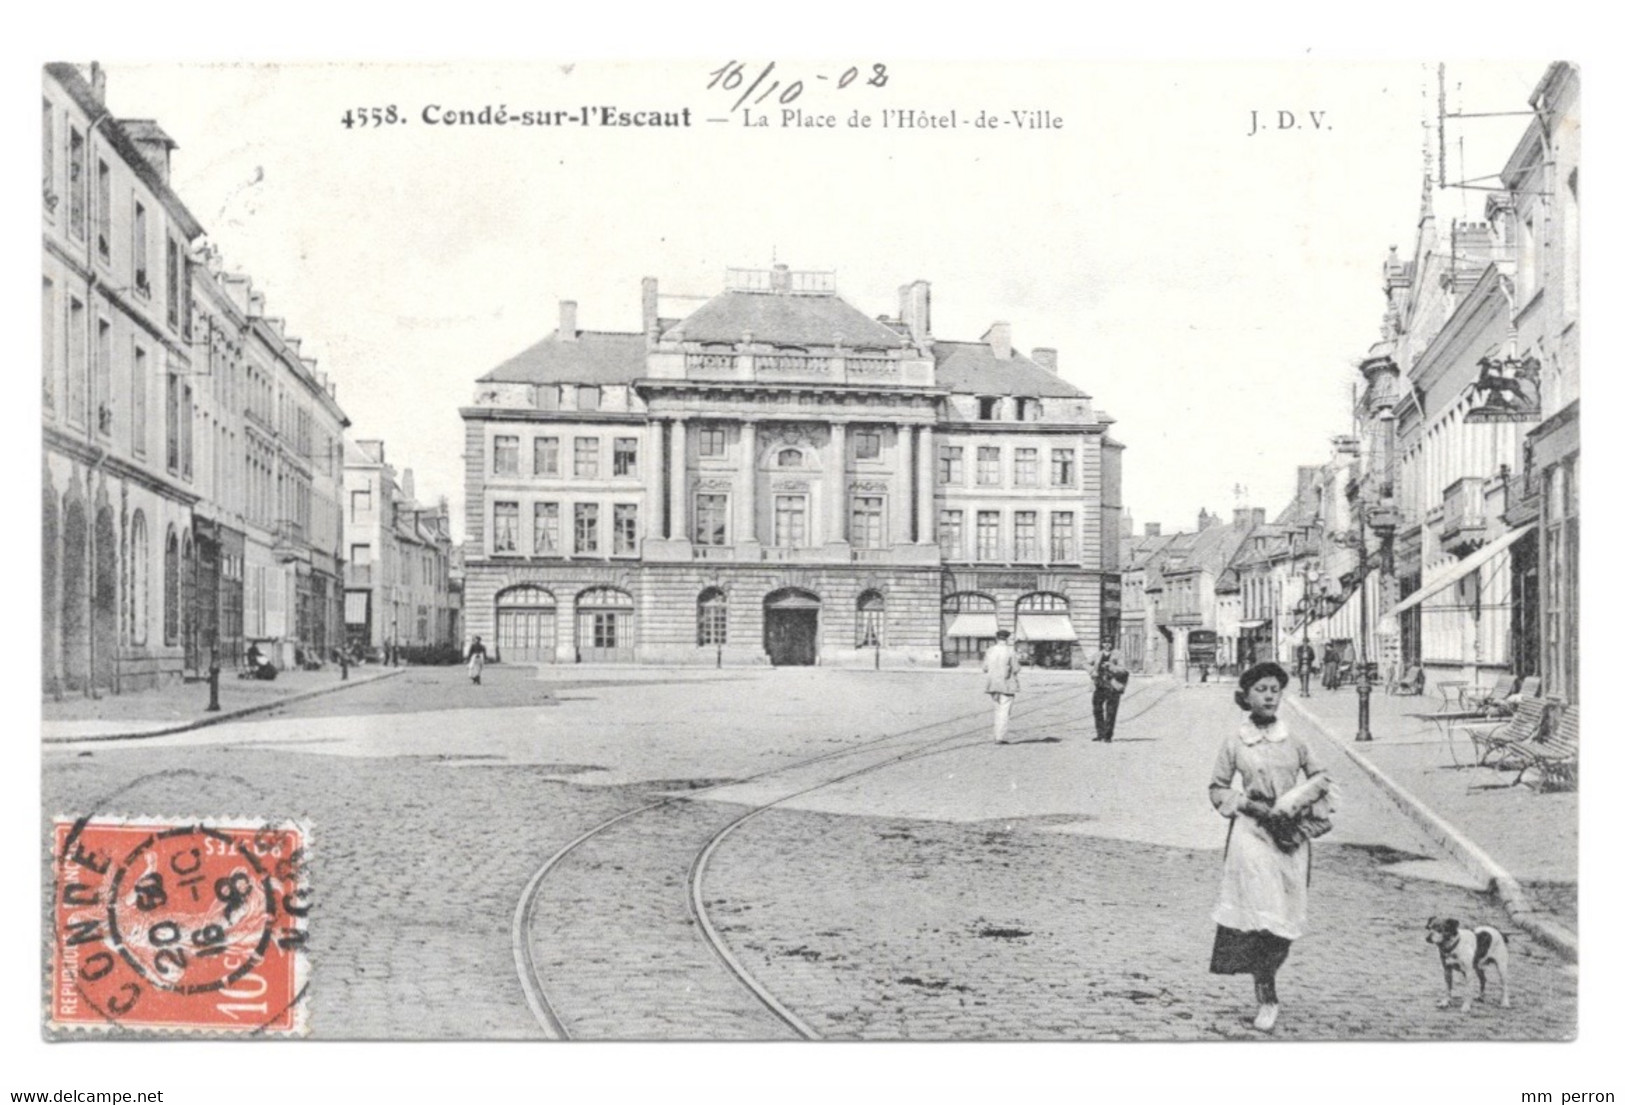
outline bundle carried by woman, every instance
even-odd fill
[[[1331,815],[1336,811],[1335,797],[1330,780],[1323,773],[1308,778],[1277,798],[1271,809],[1272,816],[1264,823],[1276,843],[1283,851],[1291,852],[1304,842],[1325,835],[1332,828]]]

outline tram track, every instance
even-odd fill
[[[526,1001],[547,1039],[564,1040],[578,1036],[560,1010],[558,994],[569,958],[553,963],[554,977],[545,979],[531,940],[544,888],[569,880],[572,860],[582,869],[576,875],[598,891],[595,875],[610,873],[669,886],[672,882],[670,853],[684,854],[682,841],[703,841],[685,849],[692,857],[683,879],[684,923],[696,930],[712,964],[722,966],[726,985],[698,986],[692,981],[697,964],[692,958],[673,967],[659,966],[628,974],[628,985],[684,1007],[678,1012],[711,1022],[705,1039],[820,1038],[816,1030],[768,990],[731,949],[706,907],[703,883],[712,858],[731,834],[765,812],[804,795],[914,760],[973,747],[986,741],[986,711],[978,709],[685,793],[668,795],[628,809],[587,829],[548,858],[527,883],[515,908],[512,947]],[[717,809],[698,800],[728,788],[754,783],[874,752],[883,758],[813,780],[748,808],[715,827]],[[592,859],[594,846],[611,846],[615,836],[635,832],[654,833],[654,847],[634,848],[634,854],[655,864],[650,871],[627,870],[627,864]],[[1027,699],[1044,698],[1022,713],[1030,731],[1035,716],[1058,712],[1092,693],[1091,685],[1079,688],[1029,693]],[[653,904],[617,898],[617,914],[654,910],[660,923],[671,927],[679,921],[668,902]],[[1130,692],[1124,705],[1153,688],[1165,688],[1139,709],[1119,716],[1119,725],[1151,711],[1179,686],[1153,683]],[[577,953],[596,962],[622,953],[622,948],[597,946],[590,938]],[[661,975],[672,972],[686,983],[680,999],[658,987]],[[600,1023],[595,1026],[618,1038],[639,1038],[640,1030]],[[646,1023],[685,1030],[657,1017]],[[681,959],[688,949],[654,958]]]

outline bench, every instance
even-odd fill
[[[1507,745],[1503,750],[1502,763],[1515,762],[1519,763],[1519,773],[1513,784],[1520,783],[1526,770],[1534,767],[1540,774],[1540,792],[1562,787],[1569,790],[1577,785],[1577,769],[1579,730],[1579,706],[1563,706],[1558,721],[1544,734],[1526,743]]]
[[[1490,758],[1509,747],[1527,744],[1544,735],[1546,716],[1551,704],[1544,698],[1532,697],[1520,702],[1510,720],[1475,724],[1454,724],[1450,726],[1451,732],[1459,729],[1467,733],[1473,743],[1475,761],[1482,765],[1490,765]]]

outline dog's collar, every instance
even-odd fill
[[[1250,746],[1266,741],[1277,743],[1287,740],[1289,732],[1285,722],[1279,717],[1269,726],[1261,728],[1255,725],[1249,717],[1238,727],[1238,736],[1244,746]]]

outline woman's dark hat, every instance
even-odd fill
[[[1010,636],[1010,631],[1001,629],[996,632],[996,638],[1000,640],[1007,640]]]
[[[1248,690],[1256,683],[1265,677],[1274,677],[1284,687],[1290,683],[1290,676],[1284,667],[1273,661],[1265,661],[1256,664],[1246,670],[1241,676],[1239,682],[1240,688],[1244,691]]]

